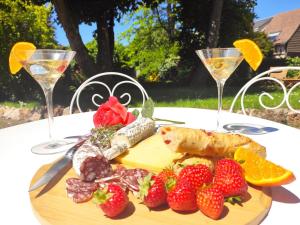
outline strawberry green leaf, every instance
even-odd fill
[[[238,163],[241,164],[245,163],[245,160],[239,160]]]
[[[227,202],[228,202],[233,205],[237,204],[241,206],[242,206],[242,198],[239,196],[231,196],[233,197],[229,197],[224,200]]]
[[[165,189],[166,187],[167,192],[173,189],[174,186],[175,188],[176,183],[176,179],[172,178],[169,178],[165,184]]]
[[[96,204],[101,204],[105,203],[108,199],[112,197],[113,195],[112,193],[108,193],[107,190],[107,188],[105,188],[102,190],[99,189],[93,193],[93,202]]]
[[[138,181],[139,185],[139,191],[138,198],[143,201],[146,196],[148,195],[148,191],[153,184],[155,182],[152,179],[153,174],[151,173],[150,173],[142,179]]]

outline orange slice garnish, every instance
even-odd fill
[[[27,54],[22,53],[23,50],[35,50],[36,48],[34,44],[27,42],[17,42],[12,48],[10,52],[9,59],[9,66],[11,74],[16,74],[22,67],[22,63],[21,65],[20,61],[25,60],[30,56]]]
[[[247,39],[240,39],[242,40],[238,40],[233,43],[234,47],[235,47],[241,51],[246,61],[255,72],[260,65],[262,61],[263,57],[263,55],[260,49],[256,43],[251,40]]]
[[[263,158],[254,152],[250,150],[242,148],[238,148],[234,155],[234,159],[240,163],[245,172],[245,178],[249,183],[260,186],[278,186],[290,183],[295,180],[294,174],[290,171]]]

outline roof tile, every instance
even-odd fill
[[[273,17],[269,24],[266,25],[264,31],[267,34],[278,32],[280,32],[280,33],[277,39],[274,43],[275,44],[283,44],[287,42],[291,37],[299,26],[300,24],[300,9],[290,11],[278,14]]]

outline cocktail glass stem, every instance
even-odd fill
[[[49,138],[51,139],[53,138],[52,133],[53,135],[53,121],[54,123],[53,114],[53,87],[49,87],[51,88],[43,88],[43,89],[45,96],[47,108],[48,118],[49,134]]]
[[[216,80],[218,92],[218,103],[217,120],[217,131],[221,131],[220,121],[221,119],[222,104],[223,88],[224,88],[225,80]]]

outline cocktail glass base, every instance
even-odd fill
[[[69,147],[72,144],[76,143],[76,141],[68,140],[53,140],[46,142],[36,145],[31,148],[31,152],[35,154],[44,155],[54,154],[66,151]]]
[[[255,124],[243,123],[230,123],[232,124],[227,124],[223,126],[224,129],[230,133],[240,133],[248,135],[259,135],[266,134],[268,133],[277,131],[279,129],[272,127],[267,127]]]

